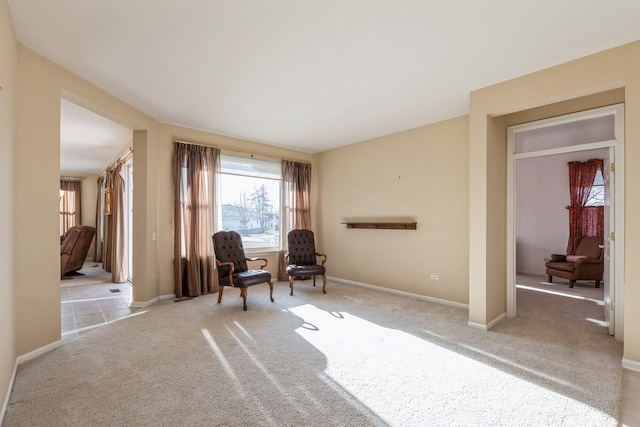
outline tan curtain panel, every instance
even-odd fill
[[[214,225],[216,176],[220,168],[220,150],[216,148],[175,142],[173,167],[174,183],[174,283],[176,298],[192,297],[217,291],[218,285],[215,277],[213,244],[212,239]]]
[[[127,256],[126,234],[125,227],[126,223],[125,200],[125,187],[124,166],[122,163],[118,163],[113,171],[112,210],[112,232],[111,236],[112,240],[112,261],[111,265],[112,269],[112,281],[116,283],[126,282],[127,278],[127,268],[126,264]]]
[[[97,189],[96,212],[96,216],[95,220],[96,226],[96,236],[94,250],[93,260],[96,262],[103,262],[104,238],[103,240],[102,226],[104,219],[104,213],[102,208],[103,204],[104,190],[104,177],[99,177],[97,180]]]
[[[61,178],[60,181],[60,235],[65,235],[68,229],[76,225],[81,225],[81,179],[72,179],[72,180]]]
[[[286,234],[293,229],[311,229],[310,199],[311,187],[311,165],[295,162],[283,160],[282,164],[285,205],[285,227],[283,240],[285,243],[285,247],[280,252],[278,280],[288,280],[286,272],[286,262],[285,257],[286,251]]]
[[[125,229],[126,220],[125,215],[125,187],[124,166],[120,161],[116,165],[106,170],[104,181],[104,189],[101,209],[104,220],[103,225],[104,233],[103,237],[104,241],[103,260],[103,269],[112,273],[112,281],[116,283],[121,283],[127,281],[127,269],[126,265],[127,255]]]
[[[584,226],[583,221],[587,218],[583,214],[598,170],[603,168],[603,159],[590,159],[584,162],[576,161],[568,162],[569,177],[570,203],[566,208],[569,212],[569,236],[566,253],[572,255],[575,248],[573,246],[576,238],[581,236]]]
[[[106,208],[111,206],[111,201],[114,177],[112,169],[107,169],[104,180],[103,216],[104,220],[103,225],[103,269],[108,272],[112,272],[112,261],[114,256],[113,237],[114,230],[113,216],[110,208]]]

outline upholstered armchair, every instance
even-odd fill
[[[65,234],[60,247],[61,269],[61,277],[70,276],[78,270],[82,268],[88,253],[89,248],[96,232],[95,227],[84,225],[72,226]]]
[[[247,311],[247,288],[256,284],[267,283],[270,288],[270,300],[274,303],[273,292],[273,284],[271,280],[271,272],[262,269],[268,264],[266,258],[247,258],[243,248],[241,236],[236,231],[221,231],[213,234],[213,241],[216,260],[218,268],[218,281],[219,285],[218,298],[218,303],[221,303],[224,287],[227,286],[234,288],[239,288],[243,299],[243,310]],[[263,261],[258,270],[250,270],[246,261]]]
[[[286,272],[289,278],[290,290],[290,295],[293,295],[293,281],[297,278],[313,277],[313,287],[315,284],[317,275],[322,276],[323,282],[323,293],[326,293],[326,282],[325,269],[324,265],[327,260],[327,255],[316,252],[315,245],[314,234],[311,230],[301,229],[294,229],[289,232],[287,236],[288,246],[288,252],[285,256],[288,264]],[[321,264],[318,264],[317,257],[323,257]]]
[[[603,241],[603,236],[597,236],[593,237],[576,237],[574,245],[574,254],[570,255],[566,255],[552,254],[550,260],[545,263],[547,273],[549,282],[552,282],[552,276],[564,278],[570,281],[569,287],[572,288],[577,280],[591,280],[595,281],[595,287],[599,288],[602,279],[604,267],[604,254],[602,249]]]

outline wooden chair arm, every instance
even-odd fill
[[[321,265],[324,265],[326,263],[327,259],[327,258],[326,254],[317,253],[316,251],[315,255],[318,257],[324,257],[323,261],[322,261]]]
[[[216,260],[217,266],[220,267],[225,266],[229,267],[230,271],[229,272],[229,279],[230,287],[234,287],[233,278],[234,273],[235,269],[234,264],[231,262],[222,262],[218,260]]]
[[[246,261],[263,261],[264,263],[260,265],[260,268],[258,269],[262,270],[267,266],[267,262],[268,262],[266,258],[246,258]]]

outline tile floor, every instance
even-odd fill
[[[61,324],[63,341],[67,341],[129,315],[140,309],[129,307],[131,302],[131,286],[128,282],[124,283],[112,283],[110,274],[101,269],[101,265],[89,262],[79,271],[85,275],[76,276],[68,280],[61,280]]]

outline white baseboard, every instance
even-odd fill
[[[469,321],[468,326],[474,329],[485,331],[489,330],[498,323],[503,320],[507,317],[506,313],[503,313],[497,317],[486,325],[485,325],[478,323]]]
[[[156,297],[148,301],[138,302],[140,301],[132,301],[130,305],[130,307],[139,308],[144,308],[163,300],[173,299],[175,298],[175,294],[171,294],[167,295],[162,295],[158,297]]]
[[[13,373],[11,377],[5,399],[2,407],[2,411],[0,414],[0,425],[4,424],[3,423],[4,419],[10,398],[17,372],[18,366],[23,363],[27,361],[31,360],[39,356],[49,352],[59,347],[63,344],[63,340],[59,340],[55,342],[18,357],[15,363]]]
[[[10,399],[13,386],[16,377],[18,365],[17,359],[14,368],[13,373],[10,380],[6,394],[6,396],[2,407],[2,411],[0,414],[0,426],[3,425],[4,419],[4,417],[6,413]]]
[[[406,296],[428,301],[437,303],[445,305],[453,306],[459,308],[468,309],[468,305],[452,301],[431,297],[398,290],[382,287],[372,285],[339,278],[327,276],[327,279],[340,283],[358,286],[390,293]]]
[[[640,372],[640,362],[622,358],[622,364],[623,368],[638,372]]]
[[[23,355],[18,357],[16,362],[18,366],[19,365],[27,361],[28,361],[55,349],[63,345],[63,340],[59,340],[45,346]]]

